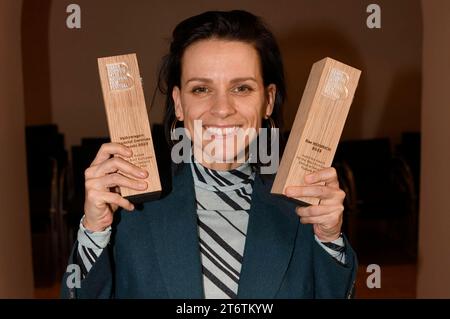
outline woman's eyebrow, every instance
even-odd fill
[[[256,78],[252,77],[241,77],[233,79],[229,82],[231,83],[233,83],[249,81],[257,82]]]
[[[188,79],[185,83],[186,84],[190,82],[202,82],[209,83],[213,82],[212,79],[199,77],[196,77]]]
[[[209,78],[199,77],[194,77],[189,79],[184,83],[187,84],[190,82],[198,82],[209,83],[213,82],[213,80]],[[231,80],[230,79],[230,83],[234,84],[235,83],[249,81],[257,82],[256,78],[252,77],[239,77]]]

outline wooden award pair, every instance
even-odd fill
[[[325,58],[315,63],[312,67],[289,137],[277,174],[270,193],[283,195],[287,186],[300,186],[305,185],[304,180],[305,175],[323,168],[331,166],[354,95],[360,77],[361,71],[330,58]],[[319,204],[319,199],[311,197],[300,197],[295,200],[315,205]]]
[[[271,192],[282,195],[287,186],[293,186],[304,185],[304,176],[309,173],[331,165],[359,79],[361,71],[330,58],[326,58],[314,64],[309,77]],[[121,194],[132,202],[137,203],[158,197],[161,191],[161,187],[141,81],[137,61],[135,54],[107,57],[98,59],[99,70],[111,141],[123,144],[133,149],[133,157],[125,159],[149,172],[147,190],[141,192],[122,187]],[[318,204],[319,198],[297,198],[297,200],[311,204]]]

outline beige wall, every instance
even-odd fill
[[[450,298],[450,203],[449,199],[450,163],[450,59],[450,2],[445,0],[423,1],[424,33],[423,68],[422,130],[422,154],[420,223],[419,242],[419,263],[417,297],[422,298]]]
[[[344,134],[344,138],[365,138],[389,136],[397,141],[402,131],[420,129],[421,15],[419,0],[376,1],[382,8],[382,30],[371,30],[366,27],[366,6],[374,1],[346,0],[335,1],[323,0],[290,0],[268,1],[231,0],[215,1],[156,0],[150,1],[95,0],[61,0],[52,2],[50,18],[50,66],[52,117],[66,135],[67,145],[78,144],[81,137],[108,135],[97,71],[96,57],[133,52],[137,52],[144,83],[144,88],[148,106],[155,86],[155,77],[161,56],[166,52],[171,30],[182,19],[209,9],[227,9],[240,8],[249,10],[265,18],[275,33],[280,43],[287,71],[289,100],[285,110],[285,123],[290,126],[302,94],[312,63],[326,56],[330,56],[363,69],[363,74]],[[66,6],[73,2],[81,6],[81,30],[66,29]],[[162,121],[162,99],[158,99],[150,114],[151,122]]]
[[[31,298],[33,294],[33,286],[30,231],[28,205],[28,198],[26,174],[24,124],[24,111],[20,35],[20,21],[22,1],[12,0],[0,1],[0,60],[2,64],[0,75],[0,143],[1,147],[0,168],[0,201],[1,205],[0,216],[0,298]]]

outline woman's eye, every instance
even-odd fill
[[[192,89],[192,93],[197,94],[204,94],[209,92],[209,89],[206,87],[196,87]]]
[[[236,93],[247,93],[253,90],[252,89],[250,86],[244,85],[240,85],[242,86],[238,86],[233,89],[233,92]]]

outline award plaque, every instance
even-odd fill
[[[99,58],[98,61],[99,72],[107,118],[110,137],[112,142],[122,144],[132,149],[133,157],[124,159],[135,165],[148,171],[149,175],[145,180],[148,186],[146,190],[142,191],[138,191],[123,187],[120,188],[121,195],[136,204],[159,197],[161,190],[161,185],[156,161],[148,116],[143,91],[142,83],[135,54],[124,55]],[[119,171],[122,175],[128,175]]]
[[[305,186],[304,179],[305,175],[323,168],[331,166],[336,150],[359,79],[361,71],[330,58],[325,58],[315,63],[312,67],[288,140],[277,174],[270,193],[282,195],[288,186]],[[303,197],[295,200],[315,205],[319,204],[319,198]]]

